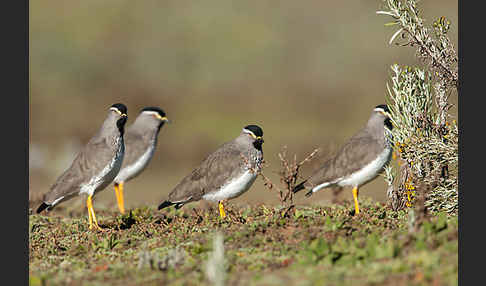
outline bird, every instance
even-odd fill
[[[125,154],[122,166],[120,171],[114,180],[114,187],[120,214],[125,214],[123,190],[124,183],[138,176],[148,165],[154,154],[157,143],[158,134],[163,125],[170,122],[166,116],[166,114],[161,108],[149,106],[142,109],[133,124],[126,128],[124,137],[125,149]]]
[[[124,135],[124,129],[127,119],[127,107],[121,103],[115,103],[109,109],[108,114],[101,127],[98,131],[79,152],[73,161],[70,167],[62,173],[51,187],[49,192],[44,194],[42,204],[37,208],[37,213],[41,212],[45,209],[49,211],[59,204],[72,198],[79,195],[87,195],[87,204],[89,219],[89,229],[93,229],[102,230],[99,225],[94,212],[92,200],[95,194],[104,189],[114,180],[121,168],[125,152]]]
[[[383,169],[389,162],[392,156],[393,150],[391,134],[392,126],[388,105],[382,104],[376,106],[373,110],[365,126],[351,137],[338,151],[335,155],[324,162],[322,166],[315,170],[312,175],[297,185],[293,188],[293,193],[296,193],[303,189],[307,189],[306,197],[310,196],[314,193],[324,188],[335,187],[352,187],[355,209],[355,215],[360,213],[358,198],[359,188],[379,175]]]
[[[250,188],[256,179],[263,163],[263,130],[257,125],[252,124],[243,127],[238,137],[231,141],[227,142],[220,146],[217,150],[206,157],[201,164],[179,182],[169,194],[167,199],[158,206],[159,210],[172,205],[177,209],[190,202],[203,200],[218,202],[219,213],[221,218],[225,218],[224,201],[240,196]]]

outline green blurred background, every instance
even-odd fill
[[[164,109],[173,123],[162,128],[155,155],[145,172],[125,185],[125,201],[128,208],[146,205],[156,206],[180,180],[221,144],[234,138],[246,124],[259,124],[264,130],[264,155],[268,165],[264,172],[274,183],[279,184],[280,162],[277,154],[285,145],[289,154],[301,159],[315,148],[321,148],[320,157],[302,168],[302,175],[308,175],[358,129],[365,124],[373,107],[384,102],[390,64],[418,65],[414,49],[387,45],[395,29],[383,25],[391,20],[386,16],[374,14],[384,6],[381,1],[362,0],[358,1],[263,1],[259,0],[235,1],[224,0],[210,1],[130,1],[126,0],[36,1],[30,2],[30,103],[29,202],[35,207],[41,196],[70,164],[79,149],[98,130],[111,104],[121,102],[127,105],[130,125],[142,107],[156,105]],[[450,18],[452,25],[450,36],[457,49],[457,1],[448,0],[420,1],[420,8],[428,26],[439,16]],[[276,191],[268,191],[259,178],[249,191],[231,202],[238,205],[280,202]],[[360,196],[367,196],[379,201],[386,201],[386,185],[381,177],[361,188]],[[295,203],[300,204],[329,204],[333,193],[326,190],[316,194],[309,199],[298,193]],[[97,195],[95,207],[117,208],[113,188],[109,187]],[[84,200],[77,198],[63,204],[68,208],[76,209],[84,205]],[[340,194],[344,200],[353,198],[349,189]]]

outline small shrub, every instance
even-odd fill
[[[417,47],[417,56],[425,66],[421,67],[411,67],[395,64],[391,66],[391,85],[387,84],[388,91],[387,100],[394,128],[390,134],[393,138],[395,153],[398,158],[397,162],[385,170],[385,180],[390,186],[388,195],[395,209],[414,206],[417,196],[424,195],[424,204],[431,212],[445,211],[451,214],[457,214],[458,202],[458,126],[455,120],[451,120],[449,96],[453,93],[457,93],[458,81],[456,52],[447,35],[451,23],[443,16],[433,23],[432,30],[423,25],[424,20],[420,16],[416,0],[384,0],[386,9],[376,13],[393,17],[393,21],[385,25],[399,27],[388,42],[403,46]]]

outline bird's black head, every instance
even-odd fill
[[[246,130],[251,131],[251,133],[257,137],[262,137],[263,135],[263,131],[259,126],[255,125],[248,125],[243,128]]]
[[[263,138],[263,131],[259,126],[255,125],[248,125],[243,128],[243,132],[248,134],[255,140],[253,143],[254,147],[259,150],[262,151],[262,146],[264,142]]]
[[[124,114],[127,115],[127,108],[124,104],[120,103],[115,103],[117,104],[113,104],[110,108],[112,110],[117,111],[120,115]]]
[[[375,107],[375,111],[381,111],[386,113],[390,113],[390,111],[387,105],[385,104],[380,104],[382,105],[378,105]]]
[[[123,136],[124,132],[124,127],[127,121],[127,108],[124,104],[120,103],[116,103],[111,106],[110,109],[120,115],[120,117],[117,121],[116,123],[119,131],[122,136]]]
[[[374,110],[375,111],[379,112],[385,116],[384,123],[386,127],[390,130],[394,129],[391,121],[390,118],[390,111],[387,105],[383,104],[375,107]]]
[[[157,107],[149,106],[151,107],[145,107],[139,112],[150,111],[154,112],[160,115],[161,118],[166,117],[166,114],[161,108]]]
[[[166,113],[160,108],[159,107],[149,106],[151,107],[146,107],[141,110],[140,113],[145,113],[153,115],[153,116],[159,120],[158,129],[158,133],[165,122],[170,123],[169,119],[166,117]]]

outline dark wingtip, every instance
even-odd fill
[[[168,207],[174,204],[175,203],[173,203],[169,201],[165,201],[158,206],[158,210]]]
[[[44,202],[43,202],[38,208],[36,212],[36,213],[40,213],[41,212],[45,209],[49,207],[49,205]]]
[[[292,191],[294,193],[296,193],[303,189],[305,189],[305,186],[304,185],[306,181],[304,181],[302,182],[296,186],[294,188]]]
[[[310,197],[313,193],[313,191],[311,190],[305,194],[306,197]]]

